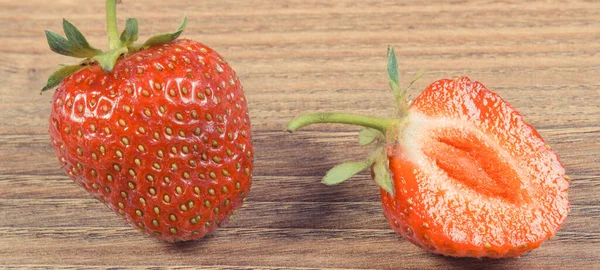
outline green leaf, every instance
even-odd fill
[[[338,165],[329,170],[325,176],[322,180],[323,184],[332,185],[338,184],[348,179],[367,168],[372,164],[369,162],[347,162]]]
[[[400,92],[398,66],[397,60],[394,49],[392,46],[388,46],[388,52],[387,57],[388,57],[387,61],[387,65],[388,77],[390,85],[395,95],[398,96],[401,94]]]
[[[102,52],[101,51],[90,46],[85,38],[79,30],[69,22],[63,19],[63,28],[67,39],[53,32],[49,31],[45,31],[47,40],[51,50],[59,54],[74,57],[83,58],[87,58],[92,57]]]
[[[389,172],[388,165],[389,161],[388,161],[386,153],[384,149],[376,159],[373,166],[374,179],[376,183],[390,194],[394,194],[393,183]]]
[[[122,47],[120,48],[114,49],[96,56],[94,58],[98,63],[104,71],[108,72],[112,72],[112,71],[117,60],[121,55],[128,52],[127,47]]]
[[[142,46],[149,47],[168,43],[178,38],[184,30],[187,24],[187,16],[185,16],[182,23],[178,29],[174,32],[172,33],[162,34],[152,37],[146,41]]]
[[[85,67],[85,66],[80,64],[78,65],[72,65],[64,66],[59,69],[52,74],[49,78],[46,85],[41,89],[42,92],[46,91],[55,87],[59,84],[68,76],[76,72]]]
[[[48,43],[52,51],[56,52],[56,53],[68,56],[73,56],[73,53],[71,43],[65,38],[53,32],[46,30],[45,32]]]
[[[424,70],[420,70],[420,71],[416,73],[413,77],[413,78],[409,84],[407,85],[406,90],[407,91],[412,87],[414,83],[422,77],[425,71]]]
[[[125,30],[121,33],[120,39],[123,44],[123,45],[128,46],[130,45],[138,39],[138,23],[137,19],[133,18],[128,18],[126,21],[126,26]]]
[[[74,25],[67,21],[68,20],[63,19],[63,29],[71,47],[72,56],[84,58],[91,57],[101,53],[101,51],[90,46],[88,42],[84,36]]]
[[[376,129],[364,127],[360,130],[359,134],[358,139],[360,145],[363,146],[370,144],[379,138],[383,138],[382,133]]]

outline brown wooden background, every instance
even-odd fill
[[[44,28],[59,32],[63,16],[79,27],[97,47],[106,47],[103,1],[0,0],[0,267],[67,266],[163,266],[272,268],[276,267],[355,268],[449,268],[472,267],[501,268],[600,268],[600,2],[591,0],[505,1],[355,1],[351,0],[319,1],[294,0],[284,1],[144,1],[126,0],[118,7],[121,26],[127,16],[139,18],[142,37],[175,29],[186,12],[190,22],[184,36],[204,42],[224,55],[238,73],[249,101],[256,152],[254,184],[246,205],[228,226],[201,241],[178,244],[165,244],[143,236],[69,180],[59,168],[46,134],[51,94],[39,95],[39,90],[57,64],[73,61],[51,53],[44,41]],[[294,116],[311,111],[344,111],[385,116],[392,106],[385,70],[386,45],[395,45],[404,82],[418,69],[426,69],[425,75],[415,86],[413,96],[435,79],[464,74],[489,86],[520,110],[559,154],[572,180],[570,195],[573,210],[562,230],[542,247],[521,258],[501,260],[453,259],[430,255],[394,235],[383,217],[376,186],[365,173],[341,186],[327,187],[318,182],[327,169],[341,161],[361,159],[368,149],[360,149],[356,142],[357,128],[336,125],[312,127],[294,134],[284,134],[283,125]]]

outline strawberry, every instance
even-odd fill
[[[379,145],[367,161],[344,163],[333,168],[322,180],[327,184],[337,184],[370,167],[374,178],[381,188],[381,197],[384,213],[394,231],[414,244],[432,253],[460,257],[486,257],[497,258],[518,256],[537,247],[544,241],[553,236],[564,222],[569,212],[568,190],[570,181],[555,152],[549,148],[535,128],[525,122],[517,110],[482,84],[465,77],[439,80],[430,85],[411,103],[405,99],[407,90],[399,87],[395,54],[391,47],[388,51],[388,73],[398,106],[398,112],[394,117],[385,119],[358,115],[321,113],[305,115],[292,120],[286,128],[290,132],[311,123],[345,123],[365,126],[359,135],[359,142],[364,145],[375,142]]]
[[[199,42],[178,38],[185,26],[186,20],[175,33],[156,36],[141,44],[134,43],[137,39],[137,21],[128,18],[126,29],[120,38],[116,35],[115,0],[107,0],[107,16],[111,48],[106,53],[92,48],[78,30],[67,21],[62,22],[68,39],[47,31],[50,47],[57,52],[86,59],[76,65],[63,67],[50,77],[44,91],[59,85],[53,96],[49,131],[53,147],[63,168],[70,178],[142,231],[159,239],[172,242],[197,239],[225,224],[231,214],[240,208],[250,188],[253,156],[248,112],[242,87],[234,72],[218,53]]]

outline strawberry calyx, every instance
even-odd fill
[[[184,17],[183,21],[177,30],[171,33],[160,34],[152,37],[142,43],[136,43],[139,37],[138,28],[138,21],[134,18],[127,18],[125,30],[119,35],[116,18],[116,0],[106,0],[106,10],[107,30],[109,38],[109,50],[103,51],[91,46],[83,34],[71,23],[63,18],[63,28],[66,38],[56,33],[47,30],[45,31],[48,44],[51,50],[62,55],[85,59],[76,64],[70,65],[64,65],[53,73],[48,79],[46,85],[40,90],[43,92],[52,89],[61,83],[68,76],[80,70],[92,65],[98,65],[106,72],[111,73],[117,61],[124,56],[135,53],[148,48],[168,43],[178,38],[185,29],[187,22],[187,16]]]
[[[392,90],[394,94],[397,110],[394,116],[390,118],[382,118],[355,114],[337,113],[315,113],[298,116],[290,121],[286,127],[286,131],[293,132],[305,126],[320,123],[337,123],[362,126],[359,134],[358,141],[361,146],[373,144],[376,146],[365,161],[353,162],[347,162],[337,165],[327,172],[322,181],[324,184],[331,185],[338,184],[348,179],[367,168],[371,168],[374,180],[379,186],[390,194],[394,194],[393,183],[388,164],[387,151],[385,146],[389,141],[393,141],[398,139],[402,129],[406,125],[406,121],[410,104],[406,96],[408,91],[414,83],[417,80],[423,75],[423,71],[418,72],[410,83],[404,88],[400,87],[397,59],[393,47],[388,46],[387,63],[388,79]]]

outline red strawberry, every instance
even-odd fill
[[[325,184],[335,184],[345,180],[361,170],[372,166],[374,178],[381,187],[382,201],[385,215],[395,231],[414,244],[434,253],[460,257],[513,257],[538,247],[542,242],[553,236],[565,220],[569,211],[568,191],[569,179],[555,152],[549,148],[534,128],[525,122],[522,116],[498,95],[466,77],[440,80],[433,83],[409,105],[404,97],[406,92],[398,87],[395,55],[392,48],[389,52],[388,68],[391,86],[395,91],[400,110],[396,117],[387,119],[341,114],[311,114],[296,118],[288,124],[288,130],[293,131],[308,124],[333,122],[368,126],[360,133],[360,141],[364,145],[380,138],[380,146],[368,161],[344,163],[335,167],[324,178]]]
[[[229,216],[240,207],[250,188],[253,156],[247,107],[242,88],[234,72],[217,52],[196,41],[177,39],[184,25],[176,33],[158,36],[141,45],[133,44],[137,36],[137,23],[128,18],[127,28],[120,41],[114,39],[116,31],[109,28],[111,39],[111,50],[99,55],[88,45],[83,47],[90,52],[82,64],[73,67],[74,71],[54,74],[44,90],[52,88],[53,84],[60,83],[54,95],[49,128],[53,147],[64,169],[73,180],[136,226],[148,234],[165,241],[176,241],[197,239],[225,224]],[[87,44],[82,35],[73,35],[75,28],[65,21],[65,31],[69,40],[52,33],[48,33],[50,46],[56,51],[75,51],[81,53],[76,44]],[[108,0],[107,5],[109,25],[114,17],[115,1]],[[62,49],[57,47],[56,36],[64,40]]]

